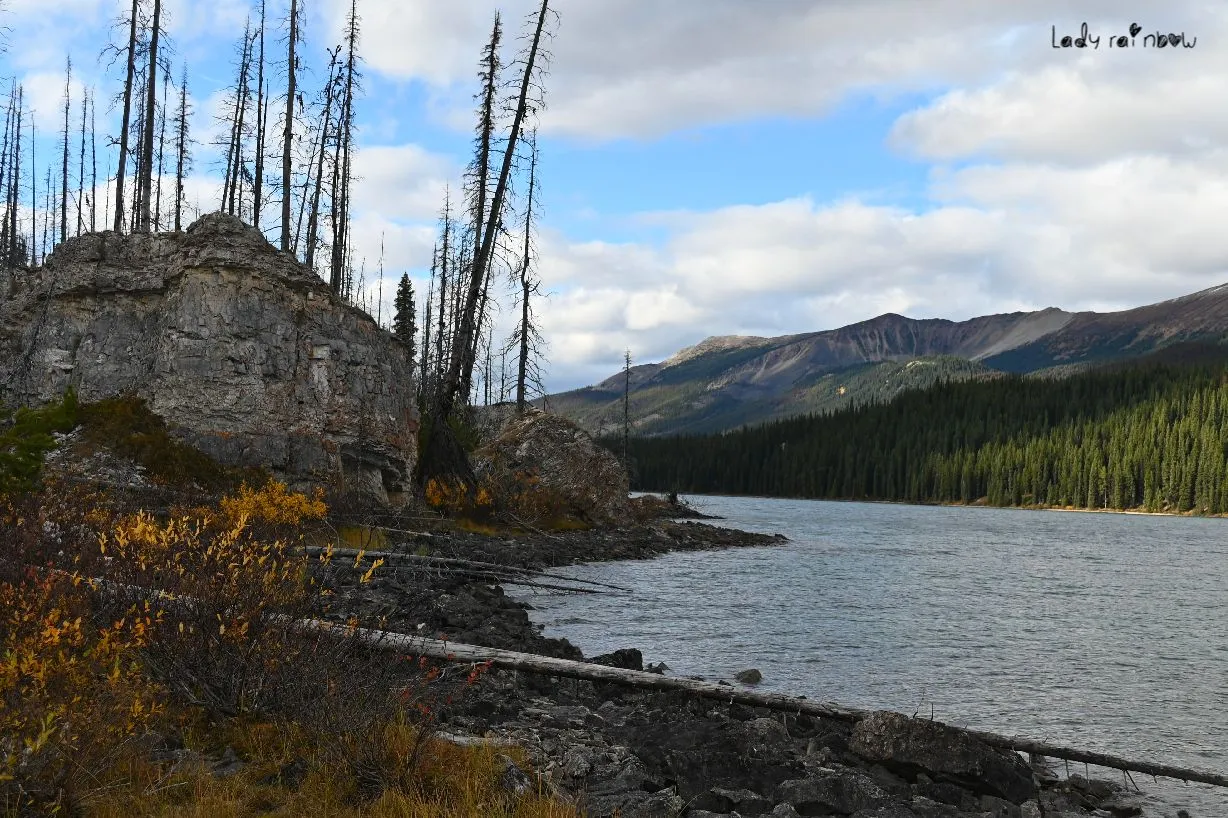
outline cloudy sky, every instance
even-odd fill
[[[1169,298],[1228,281],[1228,46],[1228,5],[1202,2],[1155,3],[1085,0],[1073,17],[1069,3],[1043,0],[1019,3],[943,0],[554,0],[559,16],[541,130],[540,272],[550,296],[538,306],[549,347],[548,387],[557,391],[595,382],[616,371],[627,348],[636,362],[657,361],[712,334],[775,335],[832,328],[888,312],[959,320],[981,314],[1045,308],[1113,310]],[[407,269],[423,289],[445,185],[458,186],[468,147],[477,60],[497,8],[512,36],[535,4],[527,0],[360,0],[366,80],[359,118],[355,228],[358,255],[374,270],[382,237],[388,282]],[[73,54],[78,84],[114,94],[120,74],[97,57],[120,10],[119,0],[5,0],[3,73],[26,84],[41,131],[58,130],[65,54]],[[250,2],[244,0],[167,0],[175,64],[187,63],[198,140],[209,141]],[[312,92],[322,81],[324,50],[338,40],[345,0],[304,0],[309,18],[305,83]],[[201,210],[213,210],[220,170],[215,150],[201,144],[190,189]],[[1085,21],[1092,41],[1084,48],[1054,48],[1054,37],[1079,37]],[[1179,47],[1155,48],[1155,33],[1185,35]],[[286,0],[269,0],[270,16],[283,17]],[[100,130],[119,117],[99,106]]]

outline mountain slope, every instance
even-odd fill
[[[1055,308],[978,317],[959,322],[942,319],[912,319],[891,313],[834,330],[770,338],[734,336],[712,337],[660,363],[632,367],[628,410],[635,434],[656,435],[722,431],[794,415],[829,411],[849,405],[890,399],[904,389],[930,386],[936,379],[963,380],[988,377],[994,372],[1076,371],[1086,365],[1139,356],[1178,342],[1218,341],[1228,335],[1228,284],[1183,297],[1116,313],[1069,313]],[[547,397],[548,406],[595,433],[608,433],[622,427],[624,375],[620,372],[597,385]],[[929,362],[934,368],[900,368],[908,361]]]

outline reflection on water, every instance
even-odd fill
[[[763,688],[855,705],[934,714],[940,720],[1008,734],[1014,733],[1132,757],[1224,772],[1228,766],[1228,520],[698,496],[697,508],[726,518],[722,525],[789,536],[785,545],[715,552],[671,554],[658,559],[571,567],[569,575],[636,588],[635,597],[529,595],[534,618],[592,655],[622,647],[640,647],[648,661],[665,660],[676,673],[726,679],[749,666],[764,671]],[[1178,805],[1200,815],[1228,815],[1228,793],[1207,788],[1147,782],[1145,788],[1157,794],[1156,814],[1174,814]]]

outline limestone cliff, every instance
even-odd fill
[[[263,465],[296,485],[323,484],[398,503],[407,490],[416,455],[417,416],[410,351],[363,312],[342,302],[314,273],[274,247],[256,230],[231,217],[212,213],[180,233],[121,235],[111,231],[74,238],[59,246],[42,267],[26,273],[15,295],[0,306],[0,388],[9,403],[48,400],[74,385],[82,401],[126,393],[136,393],[182,437],[228,465]]]

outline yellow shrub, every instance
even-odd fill
[[[116,749],[132,736],[143,734],[157,719],[163,708],[161,689],[142,675],[137,659],[159,617],[147,605],[131,608],[123,619],[101,627],[91,621],[89,600],[79,579],[31,570],[20,583],[0,582],[0,811],[49,810],[81,797],[77,787],[97,776],[111,763]]]
[[[260,489],[252,489],[246,485],[241,486],[237,494],[225,497],[220,502],[221,511],[229,520],[236,522],[242,519],[268,523],[295,526],[308,519],[321,519],[328,511],[322,498],[323,492],[319,488],[310,498],[300,493],[288,492],[286,484],[272,479]]]

